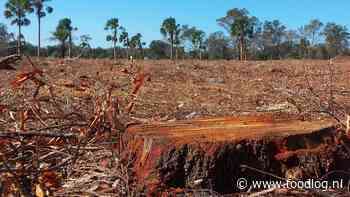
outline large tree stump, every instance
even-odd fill
[[[249,169],[242,169],[244,165],[275,174],[280,177],[293,176],[293,172],[298,172],[299,178],[319,177],[333,170],[348,170],[350,166],[349,154],[346,150],[347,138],[340,135],[341,131],[337,130],[332,121],[328,120],[321,120],[309,122],[296,120],[275,120],[269,117],[241,117],[239,118],[223,118],[198,120],[133,126],[128,128],[123,138],[125,147],[122,157],[124,161],[132,161],[134,174],[139,185],[143,186],[147,194],[158,195],[165,191],[176,188],[202,188],[211,189],[220,193],[231,193],[239,191],[236,185],[236,180],[242,177],[251,180],[269,180],[273,178]]]

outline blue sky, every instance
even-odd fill
[[[324,22],[333,21],[346,26],[350,29],[350,0],[265,0],[177,0],[173,1],[157,0],[128,0],[124,1],[118,0],[51,0],[50,5],[54,7],[54,12],[43,20],[43,41],[44,45],[55,44],[49,39],[56,26],[59,19],[66,17],[71,18],[75,26],[80,29],[74,34],[76,38],[83,34],[88,34],[93,38],[92,43],[94,47],[99,46],[106,47],[111,45],[105,41],[106,32],[104,30],[104,25],[109,18],[115,17],[119,18],[121,25],[125,27],[132,34],[141,33],[148,45],[151,40],[163,38],[159,32],[161,21],[168,17],[172,16],[176,18],[178,23],[185,24],[198,27],[208,33],[214,32],[220,30],[225,31],[218,25],[215,20],[225,15],[227,10],[235,7],[248,9],[252,15],[256,16],[261,20],[267,20],[278,19],[284,23],[288,28],[297,28],[305,24],[312,19],[317,18]],[[36,32],[37,22],[31,15],[32,25],[24,28],[24,32],[26,39],[33,43],[37,42]],[[6,0],[0,0],[0,22],[8,25],[10,30],[15,32],[16,28],[9,25],[9,21],[3,17],[4,7]]]

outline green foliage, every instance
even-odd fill
[[[51,6],[47,6],[45,5],[46,3],[52,1],[50,0],[32,0],[32,7],[34,8],[36,16],[39,18],[43,18],[44,17],[48,14],[51,14],[53,12],[53,8]]]
[[[282,58],[281,49],[282,42],[286,39],[286,27],[278,20],[274,20],[272,21],[265,21],[264,25],[263,26],[263,30],[262,35],[264,47],[265,51],[269,53],[273,59],[278,58]]]
[[[149,52],[148,56],[153,59],[164,59],[169,57],[169,55],[167,53],[171,47],[168,43],[161,40],[155,40],[153,41],[152,41],[149,47]]]
[[[27,26],[30,24],[30,20],[27,18],[27,14],[33,12],[33,9],[29,0],[7,0],[9,1],[5,4],[5,8],[4,15],[7,19],[11,19],[11,25],[23,26]]]
[[[201,58],[201,54],[203,49],[204,49],[205,33],[204,31],[200,30],[195,27],[189,28],[186,25],[183,31],[183,38],[187,40],[191,43],[192,47],[194,53],[199,53],[200,58]]]
[[[38,43],[37,56],[40,57],[41,41],[41,19],[47,15],[53,12],[53,8],[49,6],[46,5],[47,1],[48,2],[52,0],[32,0],[31,4],[35,11],[36,16],[38,20]]]
[[[107,35],[106,40],[109,41],[118,42],[117,32],[119,27],[119,19],[115,18],[111,18],[113,19],[108,20],[106,24],[105,29],[107,31],[112,31],[112,34],[111,35]]]
[[[58,41],[60,45],[41,48],[47,56],[60,56],[64,57],[66,49],[69,45],[69,53],[79,53],[84,57],[106,58],[112,55],[116,57],[129,57],[129,52],[135,57],[149,57],[158,59],[179,57],[179,53],[183,58],[197,56],[212,59],[227,59],[238,58],[242,60],[247,59],[272,59],[295,58],[327,58],[349,53],[349,45],[350,33],[346,27],[335,23],[329,23],[325,25],[317,19],[313,19],[307,24],[296,30],[289,29],[278,20],[266,21],[260,21],[245,9],[234,8],[229,10],[224,17],[217,19],[218,24],[227,30],[228,36],[221,32],[213,32],[207,39],[205,32],[195,27],[177,24],[176,19],[172,17],[167,18],[161,23],[160,32],[165,39],[152,41],[147,49],[140,33],[131,37],[124,27],[120,26],[118,18],[110,18],[105,25],[105,29],[108,33],[106,40],[112,43],[112,47],[107,49],[99,48],[92,49],[90,45],[91,37],[87,35],[81,35],[79,45],[73,45],[72,32],[78,30],[72,24],[71,20],[67,18],[61,20],[52,34],[52,39]],[[21,49],[23,37],[21,27],[31,25],[27,15],[33,12],[38,20],[39,47],[27,43],[24,49],[26,53],[32,54],[36,47],[40,56],[40,19],[53,12],[53,8],[47,5],[51,0],[7,0],[5,5],[4,16],[10,20],[11,25],[18,25],[18,33],[17,46]],[[13,36],[7,30],[6,26],[0,23],[0,46],[7,46]],[[117,46],[119,42],[121,46]]]
[[[331,56],[335,56],[335,55],[344,53],[347,51],[349,44],[350,34],[345,26],[342,26],[335,23],[327,23],[327,25],[325,26],[323,34],[325,35],[326,44]]]
[[[119,40],[120,43],[123,43],[123,46],[126,47],[130,47],[130,42],[129,35],[125,28],[123,27],[119,28],[121,29],[121,32]]]
[[[0,47],[6,47],[6,46],[10,41],[11,37],[12,37],[14,36],[10,33],[9,33],[7,28],[5,24],[0,23]]]
[[[68,18],[63,18],[65,19],[61,19],[59,22],[55,32],[53,32],[54,39],[59,41],[64,42],[68,39],[71,33],[71,32],[74,28],[72,27],[72,23],[70,19]]]
[[[168,17],[170,18],[165,19],[162,24],[160,30],[161,34],[170,42],[171,46],[171,59],[173,59],[173,55],[174,45],[176,41],[179,41],[179,35],[181,30],[180,29],[180,25],[176,23],[176,19],[172,17]]]
[[[215,32],[209,35],[208,39],[207,39],[206,43],[208,50],[209,59],[228,59],[232,58],[232,50],[229,49],[233,48],[230,46],[230,39],[223,34],[225,33],[218,31],[220,32]]]
[[[144,56],[144,52],[143,47],[147,44],[143,42],[142,41],[142,35],[139,33],[137,33],[137,34],[131,37],[130,40],[130,48],[133,49],[133,53],[135,57],[140,56],[138,57],[142,56],[142,57]]]
[[[310,41],[310,43],[313,47],[315,45],[318,40],[318,36],[322,35],[321,34],[321,30],[323,26],[323,23],[317,19],[312,19],[309,24],[304,27],[305,35]]]
[[[241,60],[246,59],[246,48],[247,42],[251,39],[254,34],[255,28],[258,22],[258,18],[249,16],[249,12],[245,9],[241,9],[235,8],[230,10],[229,10],[225,16],[217,20],[217,22],[227,30],[230,34],[233,39],[235,39],[239,46],[240,50],[240,58]]]
[[[72,26],[72,22],[69,18],[65,18],[60,20],[57,27],[56,26],[56,31],[52,33],[53,35],[52,39],[55,40],[59,41],[61,44],[61,57],[63,57],[65,56],[66,46],[66,42],[69,41],[69,45],[71,49],[72,43],[72,31],[77,30],[77,28],[75,28]]]
[[[170,17],[164,20],[162,25],[160,31],[164,37],[169,37],[167,36],[171,37],[168,39],[170,40],[174,39],[174,37],[176,30],[178,26],[176,23],[176,19],[172,17]]]
[[[107,31],[111,31],[111,34],[107,35],[106,37],[106,41],[114,43],[113,44],[113,54],[115,61],[117,57],[117,55],[116,47],[118,40],[118,35],[119,23],[119,19],[115,18],[112,18],[108,20],[105,26],[105,30]]]
[[[27,17],[27,14],[33,12],[33,9],[31,5],[31,1],[29,0],[8,0],[6,4],[5,5],[5,9],[4,14],[5,18],[10,19],[11,21],[11,25],[17,25],[18,27],[17,46],[18,54],[21,55],[22,53],[22,39],[23,37],[21,29],[22,26],[26,26],[30,25],[30,21]]]
[[[79,47],[82,48],[91,48],[90,41],[92,40],[91,36],[86,34],[87,35],[81,35],[80,38],[80,42]]]

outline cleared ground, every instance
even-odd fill
[[[119,96],[121,101],[130,93],[133,76],[141,69],[150,74],[150,78],[146,82],[136,100],[132,116],[142,121],[150,121],[179,120],[196,118],[239,115],[254,113],[275,113],[284,112],[301,114],[295,105],[305,105],[304,101],[294,97],[295,103],[289,100],[297,95],[302,96],[303,91],[307,92],[310,85],[317,91],[324,93],[329,89],[329,61],[297,60],[249,62],[223,61],[193,61],[189,60],[173,62],[169,61],[137,61],[133,63],[122,60],[115,64],[109,60],[78,60],[74,61],[52,60],[40,61],[40,66],[59,90],[65,92],[70,91],[74,96],[83,97],[89,95],[91,89],[97,90],[106,83],[111,84],[119,89],[112,94]],[[334,72],[333,78],[334,90],[337,95],[336,99],[348,103],[350,84],[350,60],[332,61]],[[9,83],[16,76],[16,71],[1,71],[0,92],[9,87]],[[310,80],[308,85],[306,79]]]
[[[338,58],[332,61],[314,60],[251,61],[246,62],[228,61],[197,61],[193,60],[177,61],[144,61],[78,60],[44,59],[39,61],[34,59],[34,66],[26,59],[13,70],[1,70],[0,79],[0,129],[7,132],[1,134],[10,140],[0,140],[4,145],[15,144],[31,151],[28,160],[22,161],[29,167],[28,174],[38,170],[33,163],[41,154],[45,157],[40,162],[54,169],[57,162],[65,161],[55,175],[59,195],[122,193],[128,194],[135,189],[148,193],[142,189],[140,182],[153,187],[155,193],[161,184],[165,189],[191,187],[192,181],[203,178],[203,188],[208,188],[211,183],[214,190],[223,193],[238,192],[231,187],[236,178],[242,176],[239,165],[248,163],[258,169],[262,169],[283,176],[291,169],[298,168],[299,164],[312,172],[309,176],[314,177],[332,170],[348,170],[343,165],[347,157],[347,136],[339,136],[329,116],[342,121],[349,110],[350,99],[349,62],[348,58]],[[3,146],[9,161],[16,160],[17,149],[11,150],[12,146]],[[32,136],[42,136],[39,151],[30,145],[36,140]],[[68,168],[72,172],[65,183],[61,177]],[[123,151],[121,157],[128,165],[113,157],[114,153]],[[184,161],[188,162],[191,169],[187,175],[183,174],[185,166]],[[19,143],[22,139],[12,132],[20,131],[27,141]],[[124,138],[120,139],[120,131],[125,131],[124,123],[129,126]],[[108,182],[104,185],[97,182],[96,176]],[[133,173],[137,173],[138,181],[129,179]],[[227,163],[231,175],[223,179],[228,171],[224,168]],[[130,154],[135,154],[136,161],[128,161]],[[322,167],[330,162],[332,165],[330,169]],[[99,158],[91,162],[91,156]],[[213,172],[204,176],[201,172]],[[80,141],[77,135],[87,140]],[[74,138],[68,141],[61,141],[66,138]],[[337,160],[334,155],[342,155]],[[78,165],[71,166],[76,160]],[[62,152],[56,152],[59,146]],[[96,171],[109,173],[100,173],[96,175]],[[52,189],[50,185],[44,189]],[[309,159],[312,165],[308,167]],[[55,140],[51,139],[60,136]]]

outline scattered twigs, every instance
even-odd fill
[[[294,84],[288,84],[283,87],[279,81],[274,81],[275,90],[284,95],[288,103],[294,106],[297,110],[299,116],[303,119],[313,118],[325,115],[334,119],[345,131],[348,130],[347,121],[347,116],[349,113],[350,105],[344,97],[346,96],[344,93],[344,88],[338,85],[341,80],[344,76],[348,75],[348,71],[338,70],[340,69],[331,62],[327,65],[321,68],[304,65],[303,70],[294,81]],[[294,87],[295,88],[285,88],[289,86]]]
[[[56,92],[56,88],[48,75],[28,57],[24,59],[30,67],[30,71],[20,71],[11,83],[12,87],[7,90],[12,100],[4,105],[0,105],[0,119],[1,123],[0,140],[0,187],[6,186],[6,193],[16,195],[30,196],[37,191],[43,191],[49,195],[61,185],[64,178],[76,174],[82,159],[87,160],[99,155],[86,157],[86,153],[100,151],[106,154],[106,145],[111,150],[107,151],[112,155],[109,167],[116,167],[117,172],[113,171],[116,175],[112,180],[105,181],[113,183],[110,189],[103,191],[115,193],[123,188],[123,194],[130,194],[129,166],[123,166],[115,153],[116,144],[120,143],[121,134],[125,131],[128,113],[119,110],[120,101],[115,94],[117,86],[101,79],[95,80],[95,84],[100,83],[99,87],[86,87],[89,91],[89,96],[85,98],[78,97],[70,92],[64,94]],[[132,93],[136,95],[144,83],[144,76],[136,77]],[[102,194],[91,189],[90,193]],[[15,179],[15,186],[10,182]],[[105,166],[106,170],[112,170]],[[131,99],[130,104],[135,100]]]

